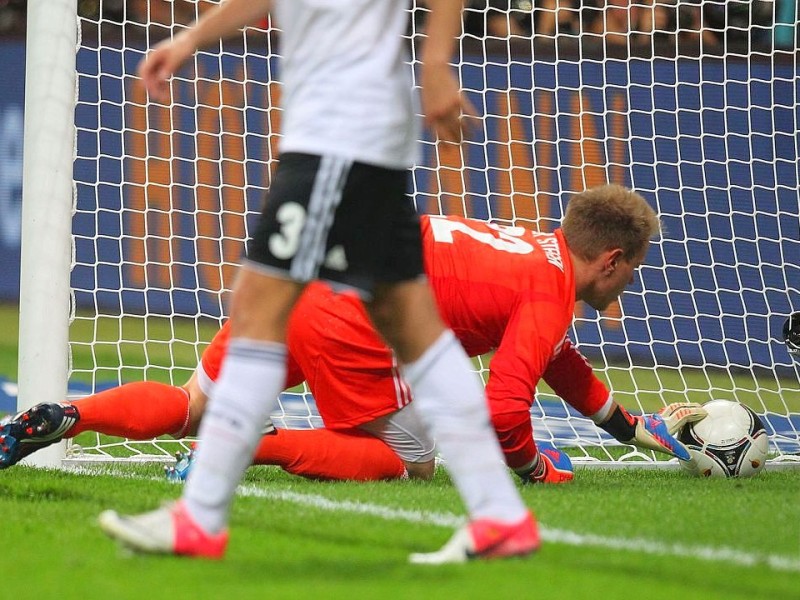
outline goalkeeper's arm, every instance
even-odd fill
[[[641,448],[666,453],[686,461],[690,460],[690,456],[686,448],[675,436],[685,424],[700,420],[706,416],[706,410],[698,403],[677,403],[671,404],[652,415],[632,415],[623,407],[613,401],[608,417],[597,424],[603,429],[620,442],[634,445]]]
[[[702,419],[706,413],[700,405],[695,403],[680,403],[669,405],[654,415],[633,416],[626,409],[615,402],[605,384],[596,377],[591,366],[569,339],[565,339],[560,351],[552,360],[544,374],[544,379],[565,402],[593,421],[620,442],[635,445],[641,448],[663,452],[687,461],[690,457],[684,446],[674,437],[685,424]]]

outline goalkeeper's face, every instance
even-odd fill
[[[599,311],[603,311],[620,297],[626,287],[634,282],[636,271],[643,262],[648,249],[649,243],[639,255],[630,260],[628,260],[621,256],[614,258],[612,254],[608,259],[600,275],[589,293],[584,299],[589,305]]]

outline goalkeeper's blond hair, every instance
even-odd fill
[[[582,258],[591,261],[604,251],[616,248],[622,249],[624,259],[631,260],[640,255],[649,240],[660,232],[660,222],[656,213],[643,197],[634,191],[619,185],[610,184],[593,188],[574,195],[568,202],[561,228],[570,250]]]

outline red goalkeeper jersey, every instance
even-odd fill
[[[574,315],[575,287],[570,257],[560,230],[545,234],[517,227],[504,227],[462,217],[422,217],[422,234],[426,270],[443,318],[472,357],[494,350],[486,389],[493,422],[510,467],[524,467],[535,455],[530,416],[537,383],[543,378],[560,396],[587,416],[600,410],[609,396],[606,387],[594,375],[589,365],[565,337]],[[369,323],[365,310],[354,296],[334,293],[323,284],[315,283],[308,288],[292,315],[287,339],[290,353],[287,386],[294,386],[305,377],[313,393],[323,422],[330,428],[350,428],[394,411],[410,402],[409,390],[399,375],[393,356]],[[227,325],[203,355],[203,369],[214,380],[227,342]]]
[[[462,218],[429,217],[422,220],[426,267],[442,316],[458,337],[469,354],[473,356],[495,350],[489,366],[490,373],[486,388],[492,419],[509,467],[526,466],[534,457],[530,411],[538,382],[544,378],[559,395],[585,415],[595,414],[608,399],[608,390],[594,375],[590,366],[565,337],[574,315],[575,283],[572,264],[562,232],[539,233],[518,227],[505,227]]]

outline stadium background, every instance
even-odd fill
[[[465,213],[475,217],[522,218],[552,228],[569,193],[608,180],[632,186],[657,203],[667,232],[647,262],[659,268],[643,272],[645,293],[624,296],[624,322],[579,319],[576,332],[584,348],[603,342],[606,357],[617,352],[643,363],[775,368],[792,364],[778,340],[785,316],[800,306],[796,105],[798,81],[792,63],[661,58],[623,61],[537,61],[535,65],[478,55],[465,57],[461,78],[479,108],[487,113],[487,137],[462,152],[435,158],[429,144],[415,178],[418,205],[423,211]],[[141,51],[83,47],[78,54],[80,104],[76,113],[78,155],[74,168],[78,210],[74,223],[77,264],[71,279],[78,304],[114,311],[217,316],[226,275],[216,267],[222,259],[235,263],[241,248],[237,241],[217,242],[224,235],[242,239],[246,226],[236,213],[220,221],[213,214],[221,203],[240,213],[259,208],[274,150],[268,139],[275,127],[275,86],[240,84],[245,67],[250,81],[267,82],[274,66],[260,54],[226,55],[222,62],[205,55],[198,62],[200,85],[178,84],[175,94],[178,108],[144,111],[142,93],[129,85]],[[22,176],[24,42],[0,41],[0,78],[0,169],[0,299],[16,301],[19,289],[19,226]],[[96,208],[99,218],[80,214],[81,207]],[[175,133],[140,133],[146,125]],[[123,93],[135,102],[122,108]],[[199,230],[211,232],[209,239],[198,239]]]

